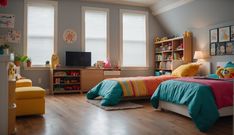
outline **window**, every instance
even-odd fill
[[[109,57],[108,52],[108,28],[109,10],[107,9],[99,8],[83,7],[82,10],[82,16],[83,24],[82,22],[83,28],[83,34],[81,35],[84,35],[83,40],[83,51],[87,52],[91,52],[92,62],[91,60],[92,65],[98,61],[100,60],[103,61],[107,59]]]
[[[147,12],[136,11],[126,10],[122,10],[120,11],[121,17],[120,21],[121,27],[121,50],[120,48],[121,55],[120,53],[121,59],[120,57],[121,63],[121,67],[148,67],[148,39],[147,41],[148,33],[148,16]]]
[[[26,27],[25,34],[26,40],[25,38],[26,46],[26,55],[32,59],[32,64],[35,66],[44,66],[46,61],[50,61],[52,55],[55,51],[56,37],[56,15],[57,4],[56,2],[48,1],[40,1],[40,3],[36,3],[35,1],[28,1],[26,5],[25,11],[26,15],[26,24],[25,29]]]

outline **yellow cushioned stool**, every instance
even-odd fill
[[[17,104],[16,111],[16,116],[34,115],[41,115],[45,114],[45,90],[39,87],[20,87],[16,88],[16,93],[15,98],[16,96],[16,106]]]
[[[29,79],[20,79],[16,81],[16,87],[32,87],[32,81]]]

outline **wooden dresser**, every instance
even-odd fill
[[[8,95],[8,103],[9,107],[8,114],[8,133],[9,135],[14,134],[15,134],[15,129],[16,113],[16,107],[15,98],[15,94],[16,82],[14,81],[9,81],[8,83],[9,85],[8,90],[9,88]]]

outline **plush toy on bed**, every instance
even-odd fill
[[[227,79],[228,78],[234,78],[234,63],[230,62],[229,62],[224,66],[226,67],[217,69],[216,74],[220,77],[218,78],[223,78]]]

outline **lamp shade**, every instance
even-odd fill
[[[193,58],[196,59],[204,59],[208,58],[208,54],[202,51],[195,51],[194,56]]]

